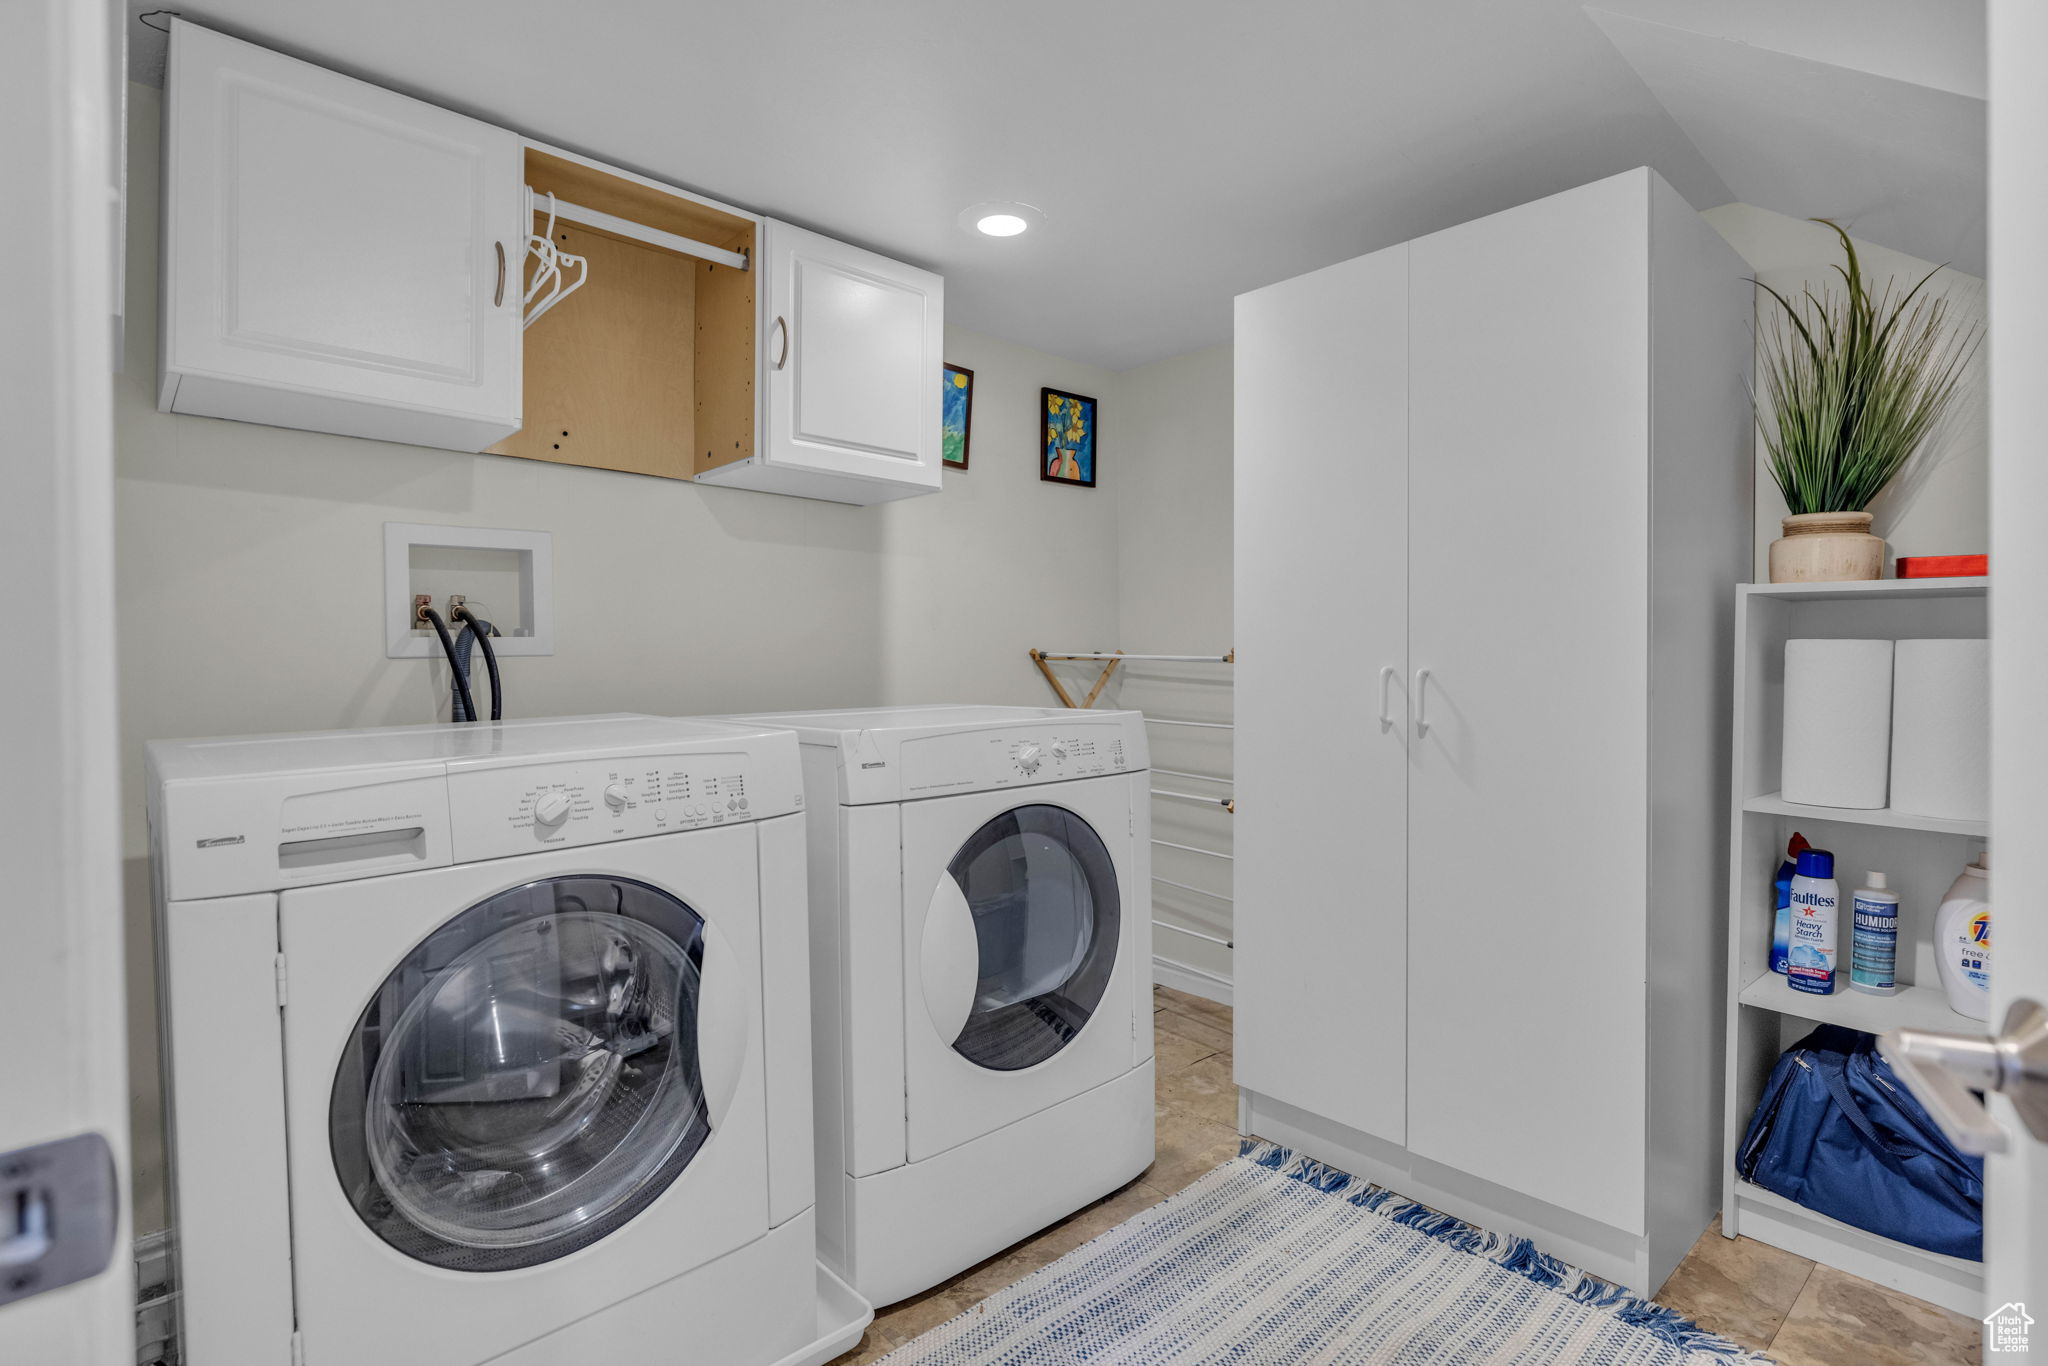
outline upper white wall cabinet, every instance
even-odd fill
[[[522,144],[517,135],[174,19],[167,79],[161,407],[167,410],[469,450],[480,449],[521,426]]]
[[[755,458],[703,472],[700,481],[858,503],[872,503],[937,491],[941,481],[939,376],[943,342],[943,281],[941,277],[772,219],[766,226],[762,364],[765,376],[765,435]]]
[[[176,20],[167,81],[162,407],[168,410],[469,451],[483,451],[853,503],[870,503],[938,491],[944,281],[928,272],[549,147],[410,98]],[[556,247],[589,260],[589,283],[523,329],[528,236],[542,229],[527,188],[597,212],[557,224]]]

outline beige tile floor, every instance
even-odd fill
[[[1977,1323],[1748,1238],[1721,1238],[1717,1221],[1660,1290],[1658,1300],[1745,1345],[1766,1350],[1784,1366],[1962,1366],[1979,1361]],[[1168,988],[1155,988],[1158,1158],[1135,1181],[1050,1228],[920,1296],[882,1310],[857,1349],[831,1366],[864,1366],[1169,1195],[1236,1154],[1238,1143],[1229,1008]]]

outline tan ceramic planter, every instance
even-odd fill
[[[1886,542],[1870,532],[1874,516],[1867,512],[1830,512],[1791,515],[1783,519],[1784,536],[1771,544],[1769,552],[1770,580],[1774,583],[1873,580],[1881,578]]]

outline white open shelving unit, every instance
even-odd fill
[[[1923,817],[1901,812],[1807,806],[1783,801],[1780,791],[1784,643],[1791,638],[1981,638],[1987,634],[1987,580],[1971,578],[1740,586],[1737,595],[1731,841],[1723,1232],[1749,1236],[1975,1318],[1984,1312],[1982,1264],[1934,1254],[1845,1225],[1740,1179],[1735,1170],[1738,1146],[1776,1058],[1819,1022],[1875,1033],[1897,1026],[1950,1030],[1982,1028],[1950,1010],[1938,983],[1932,949],[1932,920],[1943,891],[1986,840],[1988,823]],[[1794,830],[1837,855],[1837,878],[1847,893],[1870,868],[1884,870],[1900,896],[1899,993],[1887,998],[1842,989],[1827,998],[1796,992],[1769,967],[1776,870]]]

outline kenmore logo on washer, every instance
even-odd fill
[[[883,768],[887,766],[886,761],[875,761],[873,762],[864,762],[860,765],[863,770]]]
[[[201,839],[196,841],[196,846],[201,849],[225,846],[241,845],[245,843],[245,836],[240,835]]]

